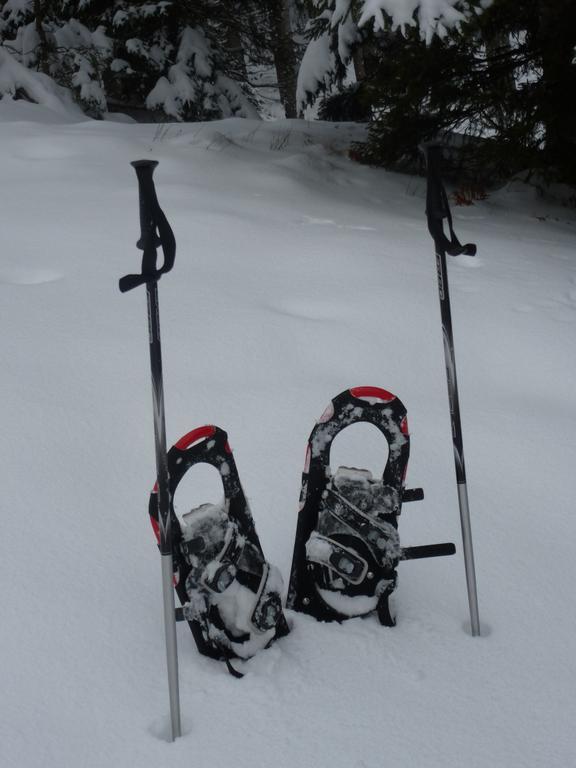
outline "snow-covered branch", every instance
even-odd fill
[[[404,33],[408,28],[417,28],[422,39],[430,43],[434,36],[444,37],[449,29],[457,28],[469,18],[491,4],[493,0],[317,0],[318,15],[309,26],[310,41],[301,65],[298,80],[298,102],[302,106],[309,102],[321,91],[326,89],[342,75],[351,59],[355,44],[371,35],[387,31],[399,31]]]

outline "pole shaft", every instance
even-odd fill
[[[467,587],[469,604],[471,625],[471,632],[473,636],[480,636],[480,624],[476,582],[474,558],[467,488],[466,482],[458,484],[458,495],[460,511],[464,555]]]
[[[179,696],[177,645],[173,581],[172,548],[169,478],[167,460],[165,420],[158,298],[157,280],[146,282],[148,309],[150,356],[152,381],[155,444],[158,492],[158,515],[162,569],[162,583],[167,665],[171,721],[171,731],[172,741],[181,736],[181,726]]]
[[[159,544],[162,555],[171,553],[172,549],[171,523],[169,510],[170,502],[169,479],[167,460],[165,418],[160,331],[158,295],[157,281],[150,281],[146,283],[148,307],[150,361],[151,366],[155,449],[158,489],[159,522],[160,538]]]
[[[177,643],[174,596],[172,555],[161,555],[164,618],[166,649],[167,670],[169,694],[171,723],[171,740],[173,741],[181,736],[181,724]]]
[[[446,256],[442,250],[437,249],[436,256],[438,283],[442,325],[449,402],[460,515],[471,627],[472,636],[480,636],[480,625],[470,516],[467,489],[462,431],[460,413],[453,334],[450,304]]]

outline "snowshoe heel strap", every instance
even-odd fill
[[[382,593],[378,601],[377,610],[378,619],[383,626],[392,627],[396,625],[396,620],[391,614],[389,602],[390,595],[392,590]]]
[[[272,568],[269,563],[265,562],[263,568],[262,576],[252,612],[250,622],[254,630],[258,633],[263,633],[272,629],[277,625],[282,614],[282,607],[280,593],[272,588],[271,579],[273,573]]]
[[[236,577],[237,571],[236,566],[231,563],[218,563],[218,561],[212,561],[202,574],[201,581],[201,585],[210,592],[220,594],[226,591],[231,585]]]
[[[353,550],[328,537],[322,535],[315,531],[310,537],[306,545],[306,553],[308,562],[327,567],[338,574],[345,582],[355,585],[363,584],[368,572],[368,563]]]

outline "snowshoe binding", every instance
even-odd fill
[[[231,659],[247,659],[289,631],[281,605],[282,579],[278,569],[265,560],[248,504],[241,486],[233,456],[224,431],[214,426],[205,426],[188,433],[171,448],[167,455],[170,480],[171,522],[174,533],[174,583],[182,608],[177,610],[177,617],[188,622],[199,652],[210,657],[226,661],[231,672],[238,674],[230,664]],[[200,463],[212,465],[218,470],[224,487],[224,498],[220,504],[203,504],[178,518],[174,510],[173,501],[176,488],[189,468]],[[158,539],[157,490],[155,486],[150,498],[149,514]]]
[[[409,453],[409,437],[405,406],[395,395],[376,387],[359,387],[345,391],[334,398],[316,425],[309,438],[301,493],[300,506],[287,604],[289,608],[309,614],[323,621],[339,621],[376,612],[381,623],[392,627],[395,623],[388,600],[396,587],[398,563],[402,560],[453,554],[456,550],[452,543],[402,549],[398,533],[398,520],[403,502],[423,499],[423,489],[404,489]],[[369,470],[341,467],[332,475],[329,464],[331,444],[336,435],[350,424],[364,422],[374,424],[385,436],[389,449],[388,460],[381,480],[374,479]]]

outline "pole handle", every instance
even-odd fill
[[[159,204],[157,197],[153,179],[153,174],[158,162],[153,160],[139,160],[131,163],[136,172],[139,189],[139,205],[141,234],[136,246],[143,251],[141,274],[128,274],[119,280],[119,290],[124,293],[143,284],[159,280],[162,274],[168,273],[172,269],[175,260],[176,244],[173,232]],[[157,249],[160,245],[163,255],[163,264],[158,269],[157,264]]]
[[[440,172],[443,146],[439,144],[429,144],[420,147],[426,161],[427,172],[426,212],[429,231],[434,240],[437,250],[452,256],[464,255],[475,256],[477,251],[476,245],[472,243],[462,245],[455,234],[447,195],[442,181]],[[444,233],[443,219],[447,220],[450,238]]]

